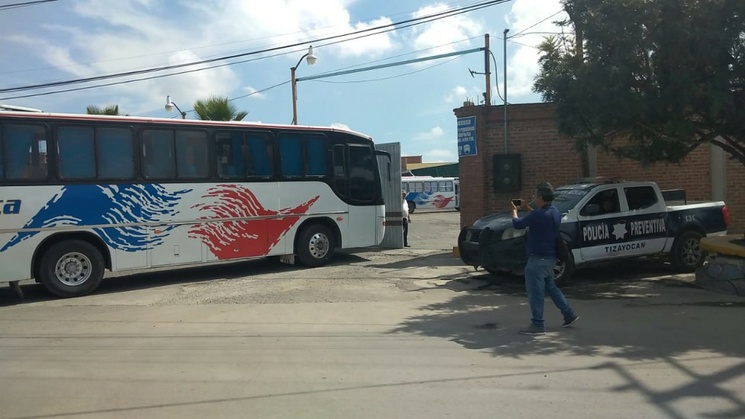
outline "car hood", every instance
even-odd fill
[[[497,213],[486,216],[481,218],[474,222],[471,228],[476,229],[482,230],[486,228],[496,231],[500,231],[512,226],[512,213]]]

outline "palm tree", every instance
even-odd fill
[[[93,105],[91,105],[86,108],[86,114],[103,115],[116,115],[116,116],[120,115],[118,105],[110,105],[105,107],[101,107]]]
[[[205,100],[196,100],[193,106],[198,118],[202,120],[227,121],[240,121],[248,115],[248,112],[242,111],[238,112],[234,106],[229,103],[229,99],[226,97],[213,96]]]

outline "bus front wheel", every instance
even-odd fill
[[[320,224],[315,224],[307,226],[303,229],[296,246],[296,253],[301,264],[310,267],[316,267],[324,265],[332,258],[335,248],[334,237],[331,231],[326,227]]]
[[[80,296],[88,294],[98,287],[103,277],[105,262],[99,250],[91,244],[82,240],[65,240],[52,245],[42,256],[39,269],[39,280],[47,290],[60,297],[69,297]]]

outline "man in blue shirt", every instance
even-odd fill
[[[556,238],[559,233],[560,215],[557,209],[551,203],[554,198],[554,189],[549,183],[545,182],[536,186],[534,198],[536,209],[524,206],[531,211],[524,217],[518,217],[518,207],[513,203],[512,222],[514,229],[524,229],[529,227],[527,234],[527,252],[528,260],[525,270],[525,283],[532,317],[530,326],[526,329],[519,332],[523,335],[540,335],[545,334],[544,321],[543,317],[544,311],[545,293],[547,293],[564,317],[563,327],[568,327],[579,319],[570,306],[562,292],[556,285],[553,270],[556,263],[556,252],[555,248]]]

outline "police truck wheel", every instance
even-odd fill
[[[304,228],[297,242],[296,249],[296,253],[301,264],[310,267],[317,267],[326,264],[333,256],[335,249],[334,237],[330,230],[326,227],[319,224],[315,224]]]
[[[574,271],[574,264],[573,257],[570,257],[570,260],[566,261],[558,261],[554,267],[554,271],[555,283],[559,286],[566,285],[571,277]]]
[[[67,240],[52,245],[42,256],[39,269],[39,280],[47,290],[60,297],[70,297],[86,295],[96,289],[103,277],[105,266],[103,257],[96,247],[86,241],[78,240]]]
[[[671,250],[670,259],[674,269],[683,272],[691,272],[703,264],[706,257],[706,252],[701,249],[700,242],[703,236],[699,233],[695,231],[687,231],[680,235],[675,241]]]

